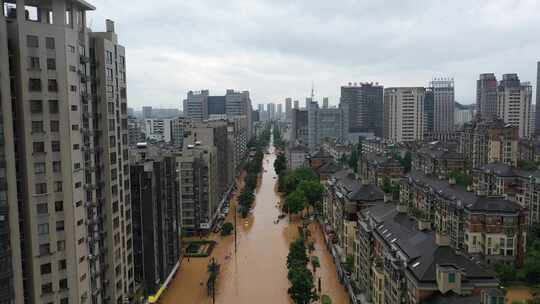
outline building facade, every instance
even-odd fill
[[[350,83],[346,86],[341,86],[340,106],[347,115],[344,115],[344,123],[347,127],[347,133],[373,133],[375,136],[382,137],[383,133],[383,86],[371,83],[366,83],[354,84]]]
[[[454,132],[454,109],[455,105],[454,94],[454,83],[453,79],[435,79],[429,83],[433,94],[433,108],[434,112],[433,121],[433,132],[436,134],[448,134]]]
[[[521,83],[517,74],[504,74],[497,88],[497,107],[498,115],[506,123],[512,126],[518,127],[519,131],[519,136],[522,138],[528,138],[530,134],[530,113],[532,98],[532,86],[528,83]]]
[[[485,119],[489,119],[498,116],[497,105],[497,81],[496,76],[492,73],[486,73],[484,74],[480,74],[479,78],[477,81],[476,104],[476,114]]]
[[[344,137],[345,127],[343,121],[343,111],[339,108],[319,108],[318,102],[310,102],[307,109],[308,115],[308,146],[310,150],[315,150],[322,144],[323,140],[328,139],[343,141]]]
[[[422,140],[424,135],[424,108],[425,88],[421,87],[401,87],[399,88],[388,88],[384,90],[384,138],[392,142],[402,142]]]

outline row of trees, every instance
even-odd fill
[[[280,173],[278,183],[278,190],[285,194],[285,201],[284,210],[294,214],[302,212],[306,207],[312,207],[317,210],[320,210],[320,204],[325,190],[324,186],[320,184],[318,177],[312,169],[308,168],[300,168],[289,171],[280,169]],[[280,165],[277,158],[275,164],[276,172]]]
[[[273,128],[273,134],[274,146],[278,149],[282,151],[284,151],[286,146],[286,143],[282,136],[278,123],[275,123],[274,127]]]
[[[251,140],[248,146],[252,152],[255,152],[252,158],[244,164],[244,168],[246,172],[245,185],[239,197],[240,212],[242,217],[246,217],[249,213],[255,198],[254,192],[257,185],[258,177],[262,170],[262,163],[264,156],[264,151],[266,148],[270,139],[270,131],[268,127],[258,136]]]
[[[304,237],[300,237],[290,244],[289,252],[287,259],[288,278],[291,284],[290,288],[288,289],[288,293],[292,300],[297,304],[309,304],[318,299],[318,298],[312,272],[307,267],[309,259],[305,242]]]

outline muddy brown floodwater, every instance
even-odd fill
[[[287,278],[286,259],[290,242],[298,236],[298,220],[289,223],[288,217],[276,224],[274,222],[280,213],[276,203],[280,200],[279,194],[275,192],[277,176],[273,168],[275,153],[273,146],[271,146],[263,161],[264,169],[257,188],[253,213],[246,220],[238,216],[237,253],[234,247],[234,235],[224,237],[213,233],[209,238],[219,242],[209,258],[184,258],[178,273],[160,299],[159,304],[203,304],[212,303],[212,298],[208,296],[206,291],[207,269],[209,259],[214,257],[221,266],[221,272],[218,277],[215,303],[232,304],[268,304],[292,303],[287,293],[289,283]],[[322,294],[329,294],[334,304],[349,304],[346,292],[339,281],[332,258],[325,246],[321,229],[313,222],[310,226],[316,249],[314,253],[319,257],[321,266],[314,275],[316,279],[321,278]],[[236,199],[232,199],[228,221],[233,222]],[[241,179],[238,186],[242,187]]]

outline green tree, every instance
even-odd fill
[[[299,304],[308,304],[313,302],[317,300],[318,298],[313,280],[313,276],[311,272],[306,267],[300,267],[293,270],[295,274],[291,275],[290,281],[292,286],[288,289],[288,293],[292,299],[294,303]]]
[[[309,180],[305,180],[300,182],[297,189],[303,192],[308,204],[314,208],[318,208],[318,203],[322,202],[324,191],[325,193],[325,188],[320,182],[316,181]]]
[[[233,232],[234,228],[233,224],[229,222],[225,222],[227,223],[224,223],[221,230],[221,234],[225,236],[229,235]]]
[[[355,172],[357,172],[358,168],[358,155],[357,146],[355,143],[352,148],[351,154],[348,159],[348,166]]]
[[[303,192],[301,191],[295,191],[286,196],[286,204],[287,210],[291,213],[296,214],[302,211],[303,211],[306,206],[306,199]]]
[[[287,167],[287,160],[284,154],[283,153],[279,153],[274,162],[274,166],[275,172],[279,175],[286,171]]]
[[[345,266],[345,270],[349,273],[352,273],[354,269],[354,257],[350,255],[349,254],[346,258]]]

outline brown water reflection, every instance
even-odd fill
[[[264,171],[256,192],[256,200],[253,214],[246,219],[238,218],[238,252],[234,253],[234,236],[223,237],[213,234],[211,238],[219,241],[212,254],[221,265],[221,272],[218,278],[216,297],[216,303],[255,303],[259,304],[270,303],[291,303],[287,293],[289,283],[287,279],[286,258],[288,251],[289,243],[296,238],[298,231],[296,220],[289,224],[288,219],[281,220],[279,224],[273,224],[279,214],[279,210],[276,204],[279,200],[279,195],[275,193],[276,176],[273,166],[275,155],[272,147],[270,150],[271,154],[266,155],[264,161]],[[189,261],[185,258],[177,275],[161,298],[160,303],[171,304],[212,303],[212,298],[207,296],[205,283],[208,276],[206,271],[209,258],[191,258]],[[334,304],[348,303],[346,292],[339,282],[331,256],[325,248],[321,230],[316,224],[310,224],[316,244],[315,254],[319,256],[321,267],[317,271],[315,278],[321,277],[323,293],[330,295]],[[231,205],[228,221],[234,222],[233,214],[235,201]]]

